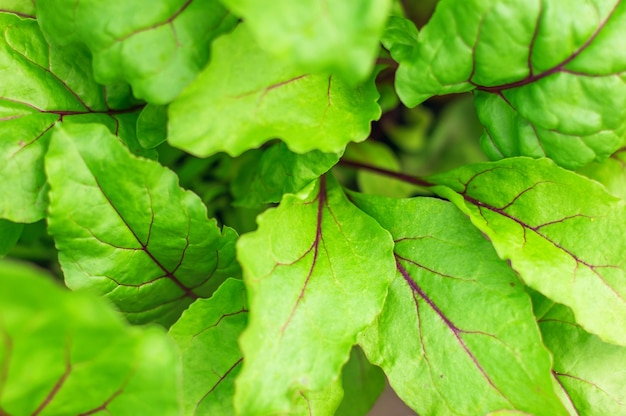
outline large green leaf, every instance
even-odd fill
[[[208,61],[211,42],[218,36],[233,28],[237,20],[216,0],[137,0],[133,1],[119,0],[77,0],[70,5],[64,0],[47,0],[39,3],[37,9],[37,17],[46,35],[62,45],[77,43],[85,44],[92,54],[96,79],[102,84],[125,81],[132,85],[135,96],[155,104],[167,104],[192,80]]]
[[[175,345],[162,329],[157,327],[132,328],[112,309],[110,304],[95,296],[83,293],[72,293],[64,289],[45,273],[29,266],[5,261],[0,261],[0,414],[17,416],[28,415],[70,415],[109,414],[123,416],[146,415],[179,415],[180,375],[180,359]]]
[[[12,13],[24,18],[34,18],[35,12],[35,0],[0,0],[0,12]]]
[[[85,51],[60,48],[48,45],[40,31],[36,21],[31,19],[23,20],[12,14],[0,13],[0,107],[0,195],[11,195],[11,198],[0,198],[0,217],[17,222],[33,222],[43,218],[47,202],[47,189],[43,165],[43,157],[47,148],[52,127],[56,122],[71,123],[100,122],[121,137],[133,151],[139,154],[149,155],[138,145],[135,135],[135,123],[139,107],[134,106],[128,91],[123,88],[104,88],[93,81],[88,55]]]
[[[609,194],[600,184],[561,168],[548,159],[513,158],[497,162],[470,165],[430,178],[432,182],[446,186],[432,188],[435,192],[453,202],[470,217],[473,223],[491,239],[500,257],[511,260],[512,266],[529,286],[556,301],[572,308],[578,322],[587,330],[612,343],[626,345],[626,277],[624,273],[626,262],[624,236],[626,232],[626,203]]]
[[[225,226],[222,235],[214,220],[208,220],[205,206],[196,195],[179,187],[176,175],[156,162],[134,156],[101,125],[68,125],[55,128],[46,160],[46,170],[51,187],[50,196],[49,230],[55,240],[67,285],[72,288],[92,287],[113,301],[130,320],[137,323],[154,321],[170,325],[192,301],[200,297],[209,297],[225,278],[238,275],[239,270],[234,257],[235,232]]]
[[[620,146],[626,126],[626,49],[622,48],[623,28],[626,23],[626,3],[614,0],[533,1],[523,0],[471,0],[460,3],[454,0],[442,0],[428,25],[420,32],[416,48],[400,62],[396,85],[401,99],[411,107],[434,95],[474,90],[479,115],[486,128],[482,146],[491,158],[523,155],[536,157],[549,156],[562,166],[575,168],[607,157]]]
[[[240,341],[244,356],[244,366],[237,381],[236,408],[241,414],[252,415],[281,414],[289,412],[298,397],[323,390],[339,378],[341,367],[347,360],[358,333],[371,323],[382,308],[388,287],[394,273],[391,237],[377,223],[354,207],[347,199],[332,177],[324,177],[297,195],[286,195],[277,208],[268,210],[258,218],[259,230],[241,237],[238,243],[238,256],[244,270],[244,279],[248,290],[251,314],[249,324]]]
[[[378,51],[380,38],[383,33],[391,4],[391,0],[362,0],[321,2],[317,0],[274,0],[270,2],[263,0],[222,0],[233,12],[243,17],[256,39],[263,49],[275,54],[279,58],[297,66],[304,72],[328,72],[336,74],[352,84],[362,82],[371,74]]]
[[[199,156],[206,156],[222,151],[236,156],[273,138],[281,138],[293,152],[303,153],[314,150],[330,153],[341,153],[348,142],[365,140],[369,134],[371,121],[380,117],[380,108],[376,102],[378,97],[373,78],[360,87],[349,87],[344,81],[332,76],[307,74],[286,60],[282,60],[260,49],[253,39],[246,25],[242,23],[231,33],[222,37],[215,42],[211,62],[198,77],[169,107],[168,141],[173,145]]]
[[[489,243],[452,204],[437,199],[421,198],[400,200],[351,194],[352,200],[391,233],[396,243],[394,250],[397,272],[383,311],[372,326],[360,336],[359,342],[372,362],[382,367],[396,393],[419,414],[434,415],[477,415],[503,409],[518,409],[537,415],[567,415],[552,388],[550,356],[542,344],[529,298],[514,272],[497,255]]]

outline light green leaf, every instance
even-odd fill
[[[386,380],[384,373],[379,367],[370,364],[362,350],[357,347],[352,349],[349,362],[344,366],[342,374],[342,382],[344,393],[343,399],[335,414],[337,416],[362,416],[367,414],[374,405],[385,388]]]
[[[555,301],[571,307],[576,315],[576,321],[590,332],[598,335],[607,342],[626,345],[626,278],[624,271],[626,264],[624,237],[626,233],[626,203],[612,196],[598,183],[559,167],[548,159],[513,158],[497,162],[470,165],[428,179],[444,186],[432,188],[433,191],[455,203],[492,242],[501,258],[508,259],[527,285]]]
[[[35,0],[0,0],[0,12],[12,13],[19,16],[23,18],[34,18],[35,14]]]
[[[238,257],[242,265],[251,309],[249,325],[240,341],[244,356],[244,365],[236,384],[235,407],[242,414],[251,415],[282,414],[291,411],[298,397],[315,393],[325,389],[339,378],[341,368],[348,358],[357,334],[373,321],[382,308],[388,286],[394,274],[392,242],[388,233],[373,220],[356,209],[347,199],[334,179],[324,177],[297,195],[286,195],[278,207],[267,211],[258,217],[259,227],[255,232],[242,236],[238,243]]]
[[[8,221],[0,219],[0,257],[6,255],[9,251],[15,245],[19,239],[22,233],[23,228],[23,224],[15,223]]]
[[[411,57],[417,45],[418,33],[415,23],[408,19],[397,16],[390,16],[384,33],[381,39],[382,43],[396,61],[401,62]]]
[[[243,357],[236,341],[246,325],[248,312],[244,286],[241,280],[227,279],[210,299],[198,299],[183,313],[181,317],[170,329],[170,334],[181,349],[183,364],[183,376],[184,406],[186,415],[234,415],[233,401],[235,376],[239,373]]]
[[[265,149],[253,150],[244,155],[245,159],[237,176],[231,185],[232,191],[238,205],[249,207],[256,207],[262,204],[279,202],[285,193],[296,193],[326,172],[338,162],[340,154],[334,153],[323,153],[316,150],[303,154],[291,152],[284,143],[276,143]]]
[[[86,45],[93,56],[93,65],[96,78],[102,84],[124,81],[132,85],[134,95],[154,104],[167,104],[192,80],[208,61],[211,43],[218,36],[232,29],[237,21],[217,0],[143,0],[139,1],[113,0],[77,0],[71,6],[64,0],[48,0],[38,3],[37,16],[40,24],[47,36],[64,46],[78,43]]]
[[[272,53],[289,64],[297,66],[304,72],[323,72],[336,74],[353,85],[366,80],[371,74],[378,51],[379,39],[383,33],[392,2],[388,0],[321,1],[313,0],[276,0],[269,2],[262,0],[222,0],[233,12],[243,17],[254,36],[263,49]]]
[[[421,198],[401,200],[350,194],[357,206],[377,220],[394,238],[397,273],[387,298],[384,310],[371,327],[360,336],[359,343],[372,363],[382,367],[396,393],[419,414],[434,415],[477,415],[503,409],[523,410],[536,415],[567,415],[552,388],[550,355],[543,346],[528,296],[513,271],[497,255],[489,243],[452,204],[437,199]]]
[[[554,376],[569,401],[580,415],[626,415],[626,366],[626,348],[602,342],[597,336],[585,332],[575,321],[572,311],[565,306],[551,302],[537,293],[533,293],[533,301],[539,300],[540,305],[548,303],[548,309],[537,315],[544,342],[551,351],[554,358]]]
[[[180,415],[180,358],[175,345],[159,327],[131,327],[101,298],[85,293],[71,293],[53,281],[52,277],[32,267],[12,262],[0,261],[0,388],[0,415],[66,415],[109,414],[122,416],[145,415]]]
[[[55,129],[46,160],[46,170],[51,188],[50,195],[49,231],[54,237],[67,285],[73,289],[90,287],[112,300],[131,322],[140,323],[155,321],[169,326],[194,299],[209,296],[228,277],[237,276],[239,272],[234,256],[235,231],[226,227],[221,234],[214,221],[207,219],[206,208],[196,195],[179,187],[177,175],[155,162],[134,156],[101,125],[68,125]]]
[[[121,137],[135,153],[149,156],[154,155],[144,151],[137,143],[134,126],[139,108],[131,101],[128,89],[109,89],[95,83],[91,75],[88,55],[83,50],[73,50],[49,46],[43,37],[35,20],[23,20],[11,14],[0,13],[0,107],[0,195],[11,195],[11,198],[0,198],[0,217],[23,223],[34,222],[44,217],[44,212],[47,205],[47,188],[43,165],[43,157],[47,148],[52,127],[56,122],[73,123],[100,122]]]
[[[360,87],[350,87],[343,81],[333,76],[307,74],[288,62],[261,50],[253,40],[246,25],[242,24],[229,34],[222,37],[215,42],[211,62],[198,77],[169,107],[168,141],[173,145],[199,156],[206,156],[222,151],[236,156],[273,138],[281,138],[293,152],[302,153],[317,150],[328,153],[341,153],[348,142],[366,140],[370,131],[370,122],[380,117],[380,108],[377,103],[378,96],[373,77]]]
[[[594,162],[582,168],[578,172],[590,178],[600,182],[605,186],[610,193],[626,201],[626,147],[622,147],[609,158],[601,162]]]
[[[441,0],[432,18],[418,35],[418,45],[410,57],[403,57],[396,77],[398,93],[406,105],[413,106],[434,95],[474,91],[479,115],[486,128],[482,146],[491,159],[521,155],[536,157],[548,156],[564,167],[578,168],[592,161],[605,159],[620,146],[626,127],[626,51],[621,45],[626,17],[626,3],[612,0],[543,1],[539,0],[472,0],[460,3],[454,0]]]

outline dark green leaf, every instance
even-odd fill
[[[160,106],[149,104],[141,111],[137,120],[137,138],[142,147],[148,149],[152,149],[165,142],[167,133],[167,110],[165,106]]]
[[[461,213],[450,203],[436,199],[424,198],[400,200],[350,194],[353,201],[391,233],[396,243],[395,252],[397,275],[390,289],[383,312],[371,327],[360,336],[359,343],[373,363],[382,367],[396,393],[418,413],[429,415],[447,414],[476,415],[503,409],[515,409],[548,416],[567,414],[553,390],[550,369],[550,356],[543,346],[528,296],[513,271],[497,255],[491,246]]]
[[[0,219],[0,257],[5,255],[15,245],[19,239],[22,233],[23,228],[23,224],[15,223],[5,220]]]
[[[26,415],[86,415],[90,414],[135,415],[179,415],[180,359],[175,345],[160,327],[130,328],[108,303],[97,297],[84,293],[71,293],[54,283],[52,277],[32,267],[1,260],[0,265],[0,414],[17,416]]]
[[[287,61],[279,59],[257,47],[245,23],[215,42],[211,62],[198,77],[169,107],[168,142],[198,156],[207,156],[221,151],[236,156],[273,138],[281,138],[293,152],[302,153],[317,150],[328,153],[341,153],[348,142],[365,140],[370,132],[370,122],[380,117],[380,108],[377,103],[378,95],[372,78],[360,87],[351,88],[343,81],[333,76],[307,74]]]
[[[244,356],[244,365],[237,382],[236,407],[241,414],[260,415],[290,412],[299,396],[308,397],[326,389],[337,380],[359,332],[369,325],[382,308],[388,286],[394,274],[392,243],[389,234],[374,221],[352,205],[332,178],[323,177],[297,195],[286,195],[278,208],[268,210],[258,218],[259,230],[241,237],[238,243],[238,257],[242,264],[251,310],[249,325],[240,341]]]
[[[376,402],[385,387],[386,379],[382,370],[378,367],[370,364],[363,352],[360,348],[356,347],[351,352],[350,359],[343,368],[342,377],[342,382],[344,393],[343,399],[335,414],[337,416],[362,416],[367,414]]]
[[[624,237],[626,233],[626,203],[610,195],[598,183],[559,167],[548,159],[513,158],[497,162],[469,165],[429,179],[444,186],[433,188],[439,195],[448,198],[470,217],[473,223],[491,239],[501,258],[511,260],[512,266],[529,286],[556,301],[572,308],[578,322],[587,330],[610,342],[626,346],[626,278],[624,271],[626,264]]]
[[[55,129],[46,160],[46,170],[51,187],[50,198],[49,230],[55,239],[67,285],[72,288],[91,287],[113,301],[132,322],[140,323],[154,321],[168,325],[174,322],[185,308],[195,299],[210,296],[226,277],[237,276],[239,272],[234,256],[235,231],[225,227],[222,235],[214,220],[207,220],[206,208],[196,195],[179,187],[176,175],[156,162],[134,156],[111,134],[100,125],[68,125]]]

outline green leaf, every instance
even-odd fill
[[[73,289],[90,287],[112,300],[131,322],[140,323],[155,321],[169,326],[191,302],[200,297],[208,297],[228,277],[237,276],[239,271],[234,255],[235,231],[226,227],[221,234],[214,221],[207,219],[206,208],[196,195],[179,187],[177,175],[155,162],[134,156],[101,125],[68,125],[55,129],[46,160],[46,170],[51,187],[50,196],[49,230],[55,240],[67,285]]]
[[[54,282],[52,277],[30,266],[0,260],[0,381],[0,415],[85,415],[89,414],[138,415],[179,415],[180,358],[175,345],[159,327],[131,327],[102,299],[87,293],[70,293]]]
[[[436,199],[420,198],[401,200],[350,194],[357,206],[377,220],[394,238],[397,273],[387,298],[384,310],[371,327],[360,336],[359,343],[372,363],[382,367],[396,393],[418,413],[430,415],[443,414],[476,415],[503,409],[518,409],[537,415],[561,415],[566,413],[552,388],[550,356],[543,346],[528,296],[513,271],[497,255],[491,246],[461,213],[450,203]]]
[[[235,377],[239,372],[242,361],[242,355],[238,347],[237,340],[246,325],[248,312],[244,286],[241,280],[227,279],[210,299],[198,299],[184,312],[179,320],[171,327],[169,332],[178,345],[182,353],[184,402],[185,415],[227,415],[234,414],[233,402]]]
[[[34,18],[35,14],[35,0],[0,0],[0,12],[11,13],[19,16],[23,18]]]
[[[297,398],[323,390],[339,378],[341,367],[347,360],[358,333],[369,325],[382,308],[388,286],[394,274],[391,240],[388,233],[369,217],[363,214],[350,203],[332,177],[324,177],[297,195],[286,195],[278,207],[267,211],[258,217],[259,227],[255,232],[242,236],[238,243],[238,258],[242,264],[251,310],[249,324],[240,341],[244,356],[244,365],[237,382],[235,405],[240,414],[259,415],[290,412]]]
[[[602,185],[559,167],[548,159],[515,158],[492,163],[481,163],[467,166],[430,178],[432,182],[446,186],[434,187],[433,191],[455,203],[492,242],[501,258],[508,259],[527,285],[555,301],[571,307],[576,315],[576,320],[587,330],[608,342],[626,345],[626,278],[624,271],[626,264],[624,237],[626,233],[626,203],[608,194]]]
[[[626,147],[622,147],[609,158],[601,162],[594,162],[582,168],[578,172],[603,184],[610,193],[626,201]]]
[[[548,303],[548,309],[537,316],[545,345],[550,349],[554,358],[554,366],[553,373],[560,387],[566,395],[567,399],[576,409],[579,415],[626,415],[626,370],[623,365],[626,361],[626,348],[602,342],[597,336],[585,332],[575,321],[572,311],[565,306],[551,302],[537,293],[533,293],[533,301],[542,298],[538,303],[543,304]]]
[[[0,257],[6,255],[17,242],[21,236],[23,228],[23,224],[15,223],[8,221],[0,219]]]
[[[397,16],[390,16],[384,33],[381,39],[382,43],[396,61],[401,62],[411,57],[417,45],[418,31],[415,25],[411,20]]]
[[[218,36],[232,29],[237,21],[217,0],[160,0],[138,1],[112,0],[108,1],[92,0],[77,0],[70,7],[65,0],[46,0],[38,5],[37,16],[41,26],[47,36],[64,46],[76,43],[85,44],[92,54],[96,79],[103,84],[123,81],[129,83],[133,88],[134,95],[154,104],[166,104],[176,97],[183,88],[191,82],[208,61],[211,43]]]
[[[165,106],[160,106],[148,104],[142,110],[137,119],[137,138],[142,147],[148,149],[152,149],[166,141],[167,129],[167,110]]]
[[[0,195],[11,195],[11,198],[0,198],[0,217],[16,222],[30,223],[43,218],[47,202],[47,188],[43,164],[43,158],[49,143],[51,129],[56,122],[73,123],[98,122],[103,124],[122,138],[134,152],[152,157],[139,146],[135,137],[135,125],[138,107],[131,101],[127,90],[104,88],[93,81],[88,55],[82,50],[72,50],[48,45],[34,20],[23,20],[11,14],[0,13],[0,117]]]
[[[474,91],[479,115],[486,128],[482,146],[491,159],[521,155],[536,157],[548,156],[564,167],[578,168],[592,161],[605,159],[620,146],[626,127],[626,50],[620,47],[626,22],[626,4],[609,0],[589,2],[585,0],[564,2],[473,0],[460,4],[453,0],[441,0],[432,18],[419,34],[418,45],[410,57],[403,57],[396,77],[398,93],[405,104],[413,106],[434,95]]]
[[[350,87],[343,81],[333,76],[307,74],[288,62],[261,50],[252,39],[246,24],[238,26],[233,32],[215,41],[211,62],[198,77],[169,107],[168,142],[198,156],[207,156],[221,151],[236,156],[273,138],[281,138],[293,152],[302,153],[317,150],[328,153],[341,153],[348,142],[366,140],[370,131],[370,122],[380,117],[380,108],[377,103],[378,96],[373,77],[360,87]]]
[[[362,350],[357,347],[352,349],[349,362],[344,366],[342,374],[342,383],[344,391],[343,399],[335,414],[337,416],[362,416],[367,414],[374,405],[385,388],[386,380],[383,371],[378,367],[370,364]]]
[[[391,0],[363,0],[344,2],[322,2],[315,0],[277,0],[270,2],[259,0],[222,0],[233,12],[243,17],[261,47],[287,62],[290,66],[294,64],[304,72],[329,72],[340,76],[353,85],[367,79],[371,74],[378,51],[379,40],[384,31],[386,20],[391,8]]]
[[[236,178],[231,185],[232,192],[236,200],[236,204],[247,207],[256,207],[263,204],[279,202],[285,193],[296,193],[326,172],[338,162],[340,154],[334,153],[323,153],[316,150],[303,154],[291,152],[284,143],[276,143],[265,149],[253,150],[244,155],[245,160]]]

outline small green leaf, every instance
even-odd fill
[[[242,357],[236,341],[246,325],[248,312],[244,286],[241,280],[227,279],[210,299],[198,299],[184,312],[179,320],[171,327],[169,332],[178,345],[182,353],[184,402],[185,415],[234,415],[233,400],[235,386],[234,381],[241,367]]]
[[[578,172],[603,184],[610,193],[626,201],[626,147],[622,147],[609,158],[602,162],[594,162],[582,168]]]
[[[623,39],[623,28],[626,23],[626,4],[618,1],[596,1],[576,0],[567,2],[472,0],[460,4],[454,0],[441,0],[431,20],[418,35],[418,45],[410,56],[403,56],[397,73],[396,84],[401,99],[409,106],[414,106],[434,95],[474,91],[479,115],[486,128],[482,146],[491,159],[521,155],[536,157],[548,156],[564,167],[575,169],[595,160],[603,160],[620,147],[626,126],[626,50],[620,46]]]
[[[0,257],[6,255],[17,242],[21,236],[23,228],[23,224],[15,223],[5,220],[0,219]]]
[[[450,203],[432,198],[421,198],[401,200],[350,194],[352,200],[391,233],[395,241],[396,277],[392,285],[383,311],[372,326],[360,336],[359,343],[373,363],[382,367],[396,393],[419,414],[433,415],[442,414],[477,415],[503,409],[523,410],[533,414],[550,416],[567,414],[553,390],[550,369],[550,356],[543,346],[528,296],[513,271],[497,255],[491,246],[461,213]]]
[[[102,299],[86,293],[71,293],[55,283],[52,277],[32,267],[2,260],[0,267],[0,415],[85,415],[89,414],[136,415],[180,415],[180,359],[175,345],[162,329],[157,327],[132,328]]]
[[[148,149],[152,149],[166,141],[167,129],[167,111],[165,106],[160,106],[148,104],[142,110],[137,119],[137,138],[142,147]]]
[[[238,257],[242,264],[251,309],[249,325],[240,341],[244,356],[244,365],[237,382],[235,405],[240,414],[259,415],[290,412],[299,397],[313,395],[328,388],[340,375],[341,368],[347,360],[358,333],[371,323],[381,310],[389,283],[394,273],[392,242],[388,233],[373,220],[352,205],[332,177],[324,177],[297,195],[286,195],[278,207],[267,211],[258,217],[259,227],[255,232],[242,236],[238,243]],[[323,414],[333,414],[328,410]]]
[[[223,151],[236,156],[273,138],[281,138],[293,152],[302,153],[317,150],[328,153],[341,153],[348,142],[366,140],[370,131],[370,122],[380,117],[380,108],[377,103],[378,96],[373,77],[360,87],[350,87],[343,81],[333,76],[307,74],[288,62],[261,50],[253,40],[246,25],[242,23],[231,33],[222,37],[215,42],[211,62],[198,77],[169,107],[168,142],[175,146],[202,157]]]
[[[350,359],[343,368],[342,377],[342,382],[344,393],[343,399],[335,414],[337,416],[362,416],[367,414],[374,405],[385,388],[386,380],[384,373],[379,367],[370,364],[362,350],[358,347],[354,347],[351,352]]]
[[[68,125],[55,129],[46,160],[46,170],[51,188],[50,195],[49,231],[54,237],[67,284],[71,289],[91,287],[114,302],[131,322],[140,323],[155,321],[167,325],[173,323],[191,302],[200,297],[208,297],[228,277],[237,276],[239,271],[234,255],[235,231],[226,227],[221,234],[214,221],[207,219],[206,208],[196,195],[179,187],[176,175],[156,162],[134,156],[101,125]]]
[[[512,266],[529,286],[555,301],[571,307],[578,322],[587,330],[612,343],[626,345],[626,277],[624,273],[626,266],[624,236],[626,232],[626,203],[612,196],[599,184],[579,175],[561,168],[548,159],[511,158],[497,162],[470,165],[430,178],[432,182],[443,185],[431,190],[453,202],[470,217],[473,223],[490,238],[500,256],[511,261]]]
[[[23,18],[35,18],[35,0],[0,0],[0,12],[12,13]]]
[[[245,154],[245,160],[236,178],[231,185],[232,192],[236,199],[236,204],[247,207],[256,207],[263,204],[279,202],[284,194],[297,192],[326,172],[338,162],[340,154],[334,153],[323,153],[316,150],[303,154],[291,152],[284,143],[277,143],[265,149],[253,150]]]
[[[379,40],[383,32],[392,1],[388,0],[362,0],[321,2],[316,0],[276,0],[269,2],[262,0],[222,0],[233,12],[243,17],[254,36],[263,49],[275,54],[278,58],[298,67],[305,72],[329,72],[340,76],[353,85],[365,81],[371,73],[378,50]]]
[[[382,43],[396,61],[401,62],[410,58],[417,45],[418,31],[415,25],[411,20],[397,16],[390,16],[384,33],[381,39]]]
[[[232,29],[237,21],[217,0],[161,0],[139,1],[112,0],[108,1],[94,0],[78,0],[69,6],[65,0],[47,0],[38,4],[37,17],[45,34],[62,45],[80,43],[86,45],[93,56],[93,65],[96,78],[100,83],[127,82],[133,87],[134,95],[154,104],[167,104],[192,80],[208,61],[211,43],[218,36]]]

